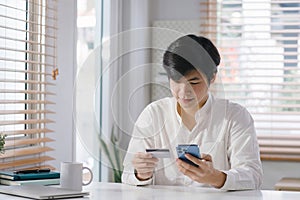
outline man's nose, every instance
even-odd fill
[[[179,95],[180,97],[184,97],[188,96],[192,94],[192,90],[190,84],[186,83],[182,83],[184,84],[180,84],[179,91]]]

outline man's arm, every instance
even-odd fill
[[[235,114],[231,120],[231,126],[229,142],[228,155],[229,161],[230,159],[231,169],[227,171],[222,171],[227,174],[226,181],[224,185],[221,189],[228,190],[259,189],[262,182],[262,168],[260,159],[259,148],[257,140],[256,133],[252,117],[250,115],[247,110],[243,108],[238,111],[240,112],[235,112]]]

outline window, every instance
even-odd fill
[[[201,2],[202,18],[201,29],[203,34],[214,40],[222,55],[222,62],[219,69],[219,74],[221,80],[214,89],[214,92],[221,92],[219,88],[224,90],[225,97],[243,105],[249,110],[254,119],[260,146],[262,159],[273,160],[300,160],[300,92],[299,88],[300,84],[300,72],[299,67],[300,50],[299,46],[300,24],[300,1],[290,0],[239,0],[235,1],[223,0],[209,0]]]
[[[24,169],[40,167],[48,167],[52,169],[55,168],[47,165],[46,162],[55,159],[46,155],[46,152],[53,150],[47,146],[47,143],[54,141],[47,135],[54,131],[47,128],[48,123],[55,123],[50,119],[54,113],[48,109],[49,105],[55,104],[47,99],[54,94],[50,92],[55,85],[54,80],[58,72],[56,66],[56,0],[1,0],[0,3],[0,113],[0,132],[6,135],[5,153],[0,155],[0,169]]]
[[[101,60],[100,43],[102,39],[102,33],[103,31],[102,26],[103,5],[105,0],[78,0],[77,3],[77,74],[75,86],[75,94],[74,98],[75,102],[74,112],[75,110],[74,116],[76,128],[76,160],[81,162],[86,166],[93,170],[94,177],[101,179],[101,167],[98,140],[97,140],[99,132],[99,118],[101,115],[100,111],[101,105],[99,98],[101,84],[99,81],[101,66]]]

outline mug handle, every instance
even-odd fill
[[[89,171],[90,175],[90,180],[86,183],[83,182],[82,185],[84,186],[88,185],[92,182],[93,178],[93,174],[91,169],[87,167],[82,167],[82,172],[85,168],[86,169]]]

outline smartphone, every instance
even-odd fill
[[[176,147],[177,154],[179,159],[183,160],[183,161],[197,167],[199,166],[197,165],[191,161],[186,158],[185,155],[187,153],[195,157],[200,159],[200,153],[199,146],[196,144],[181,144]]]

